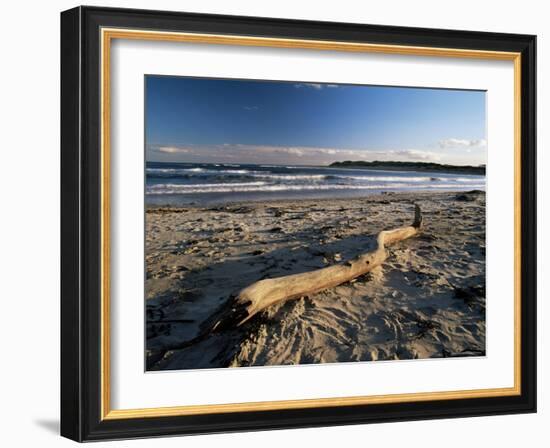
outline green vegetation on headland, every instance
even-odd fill
[[[361,168],[368,169],[391,170],[416,171],[441,172],[453,173],[472,174],[485,175],[486,169],[485,165],[475,166],[465,165],[465,166],[441,164],[429,162],[414,162],[392,161],[374,161],[370,162],[364,161],[344,161],[340,162],[334,162],[328,166],[335,168]]]

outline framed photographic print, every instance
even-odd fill
[[[80,441],[532,412],[536,411],[536,349],[535,36],[86,7],[80,7],[61,13],[62,324],[61,435]]]

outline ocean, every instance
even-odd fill
[[[288,199],[343,198],[385,192],[424,191],[464,191],[478,189],[485,190],[485,176],[477,175],[420,172],[412,171],[395,171],[304,166],[289,166],[237,164],[168,163],[146,162],[146,205],[168,205],[209,204],[252,200],[257,201]]]

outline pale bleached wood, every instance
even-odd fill
[[[339,285],[354,279],[370,271],[384,262],[387,257],[386,246],[393,243],[409,238],[419,233],[421,227],[422,219],[420,207],[415,204],[415,217],[413,223],[409,226],[381,232],[377,235],[377,244],[375,249],[360,255],[349,261],[313,271],[257,281],[243,289],[202,325],[202,334],[240,326],[258,313],[273,305],[316,293]]]

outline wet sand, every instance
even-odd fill
[[[234,203],[208,207],[190,206],[183,208],[148,208],[146,215],[146,268],[147,364],[149,370],[162,370],[410,359],[461,356],[483,356],[485,352],[485,194],[481,192],[415,193],[384,193],[363,198]],[[409,224],[413,218],[413,202],[420,205],[424,219],[422,234],[389,247],[389,256],[382,266],[352,281],[316,294],[273,306],[255,317],[242,327],[215,334],[185,348],[172,350],[166,348],[181,345],[197,336],[200,324],[233,294],[257,280],[313,270],[350,259],[371,249],[378,232]]]

